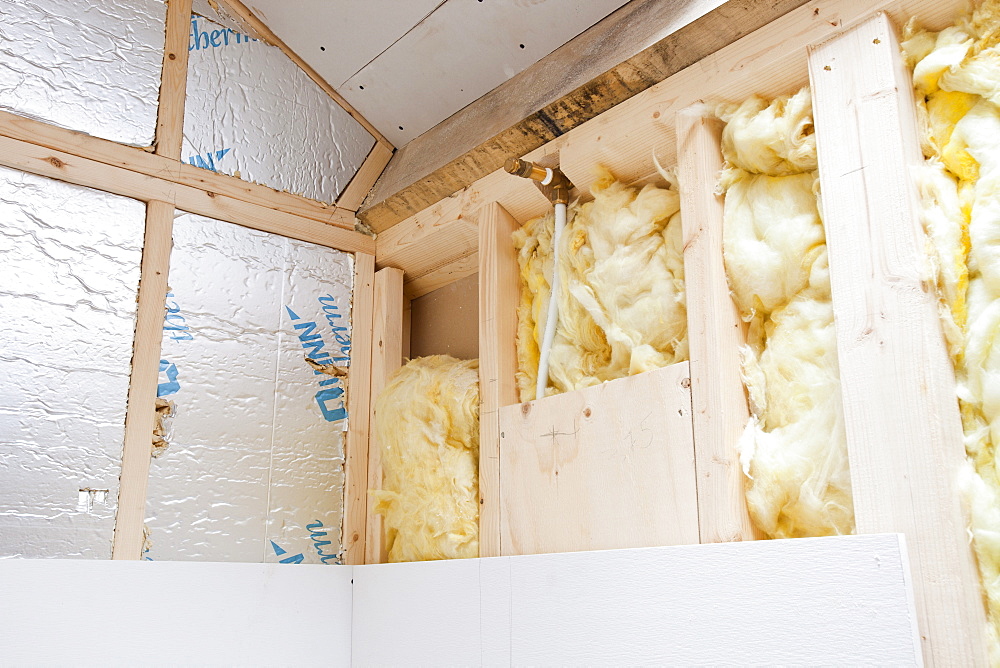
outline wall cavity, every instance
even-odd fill
[[[358,170],[376,140],[325,93],[281,51],[223,24],[213,11],[210,19],[198,14],[192,14],[189,51],[189,69],[184,126],[183,160],[191,164],[325,202],[333,202]]]
[[[0,109],[106,139],[138,146],[150,146],[154,139],[164,40],[166,6],[163,0],[99,0],[95,2],[70,2],[66,0],[0,0]]]
[[[0,167],[0,309],[9,325],[0,329],[0,441],[0,558],[110,558],[117,498],[146,206],[133,200]]]
[[[191,214],[181,214],[175,220],[160,368],[159,399],[172,404],[161,447],[151,466],[147,510],[151,541],[147,559],[336,564],[340,553],[344,479],[343,433],[347,427],[345,374],[350,354],[350,315],[354,257],[341,252]]]

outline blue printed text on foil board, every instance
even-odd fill
[[[232,44],[242,44],[259,41],[247,35],[228,28],[205,30],[200,30],[197,16],[192,14],[189,47],[189,51],[223,47]],[[209,21],[208,25],[217,25]]]
[[[334,422],[347,418],[347,412],[342,399],[345,391],[339,385],[340,378],[326,377],[318,382],[321,388],[315,395],[315,399],[326,421]],[[293,326],[295,330],[300,331],[298,338],[309,359],[320,365],[331,364],[343,358],[333,358],[328,351],[324,350],[325,343],[318,329],[316,322],[296,322]],[[301,321],[300,317],[286,305],[286,310],[293,321]],[[326,376],[321,370],[314,370],[314,375]]]

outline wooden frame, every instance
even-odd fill
[[[403,275],[399,269],[387,268],[375,273],[373,330],[371,353],[371,420],[374,421],[375,401],[390,379],[402,365],[403,355]],[[384,563],[387,559],[382,517],[374,512],[374,500],[368,495],[364,564]],[[368,443],[368,465],[367,490],[381,489],[382,481],[381,454],[380,447],[372,428]]]
[[[368,489],[370,420],[372,399],[371,386],[375,269],[374,256],[358,252],[355,257],[354,295],[351,316],[351,359],[348,389],[348,407],[349,422],[345,450],[345,494],[342,539],[344,563],[352,565],[364,564]]]
[[[926,238],[920,218],[921,209],[914,174],[923,160],[910,74],[905,65],[891,20],[882,12],[810,50],[809,59],[818,150],[824,224],[826,229],[856,524],[858,533],[901,532],[907,536],[925,658],[930,665],[986,665],[982,633],[987,623],[958,487],[959,470],[966,458],[953,369],[939,321],[937,293],[925,284]]]
[[[518,399],[515,377],[517,362],[515,339],[517,331],[517,309],[519,301],[519,272],[516,253],[510,235],[521,226],[503,207],[495,203],[485,209],[479,223],[479,256],[480,440],[479,480],[480,508],[480,557],[501,556],[500,408],[517,403]]]

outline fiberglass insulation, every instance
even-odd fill
[[[817,205],[817,161],[808,88],[770,102],[754,96],[739,104],[720,104],[715,113],[727,123],[723,135],[723,151],[726,162],[719,187],[725,194],[723,240],[725,267],[733,297],[744,320],[749,323],[748,342],[742,351],[743,373],[753,415],[739,444],[744,470],[748,476],[747,503],[753,520],[769,537],[784,538],[852,533],[854,521],[824,229]]]
[[[375,435],[381,449],[383,476],[382,489],[369,491],[377,502],[376,512],[383,514],[388,560],[394,562],[479,557],[478,527],[479,509],[478,472],[479,450],[479,405],[478,360],[461,361],[448,356],[432,356],[412,360],[400,369],[376,400],[374,424]]]
[[[996,446],[1000,441],[1000,105],[1000,1],[989,0],[939,33],[915,31],[911,25],[903,48],[913,72],[919,111],[923,121],[925,163],[919,177],[925,227],[937,269],[942,319],[956,370],[969,466],[963,472],[963,483],[970,510],[972,533],[987,604],[992,664],[1000,666],[1000,480]]]
[[[559,315],[550,358],[548,395],[572,391],[688,359],[684,286],[683,251],[679,196],[676,186],[664,189],[648,184],[640,190],[620,184],[604,169],[592,187],[593,202],[570,205],[567,225],[561,237]],[[514,234],[522,283],[517,340],[518,364],[517,380],[522,402],[534,399],[539,354],[549,299],[553,260],[552,245],[555,216],[551,213],[529,221]]]

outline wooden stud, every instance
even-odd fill
[[[346,188],[341,194],[336,203],[337,207],[350,211],[357,211],[373,186],[386,167],[393,155],[393,149],[377,142],[363,163]]]
[[[145,201],[155,200],[168,202],[185,211],[300,240],[315,243],[350,252],[373,253],[375,241],[363,234],[266,208],[235,198],[175,183],[121,168],[5,137],[0,137],[0,164],[16,169]]]
[[[500,441],[500,408],[518,403],[515,375],[517,368],[516,337],[520,283],[518,262],[511,234],[521,226],[500,204],[492,203],[483,210],[479,225],[479,268],[480,435],[479,491],[480,499],[480,557],[492,557],[501,555],[500,516],[501,512]]]
[[[167,7],[165,44],[156,132],[155,153],[160,156],[180,160],[183,137],[184,107],[186,92],[188,56],[189,50],[192,0],[167,0]]]
[[[359,112],[345,99],[308,64],[292,50],[240,0],[217,0],[238,20],[243,22],[248,32],[252,33],[267,43],[280,49],[301,69],[332,99],[352,117],[357,121],[381,144],[390,151],[395,147]]]
[[[166,202],[150,201],[147,206],[144,242],[141,264],[132,365],[128,397],[118,503],[112,548],[112,559],[141,559],[143,549],[146,494],[155,418],[155,407],[170,255],[171,250],[174,207]]]
[[[350,230],[355,229],[355,219],[352,212],[296,195],[200,168],[166,157],[19,116],[0,110],[0,136],[7,137],[164,180],[168,182],[191,187],[243,201],[252,204]]]
[[[925,660],[930,666],[986,665],[984,608],[957,485],[957,473],[965,458],[954,376],[938,317],[938,302],[933,282],[927,283],[925,237],[919,218],[920,207],[913,173],[922,160],[911,81],[893,26],[883,12],[809,51],[809,62],[821,178],[823,216],[826,229],[857,532],[862,533],[900,532],[906,534]]]
[[[371,414],[374,421],[375,400],[402,364],[403,304],[403,271],[393,268],[385,268],[375,273],[371,376]],[[367,503],[367,532],[365,544],[365,564],[385,563],[387,559],[382,516],[374,513],[374,501],[369,495]],[[381,489],[382,483],[381,450],[374,431],[374,423],[372,422],[368,451],[368,489]]]
[[[355,256],[355,273],[351,318],[352,338],[351,357],[348,382],[348,412],[349,420],[345,451],[345,491],[343,537],[343,563],[350,565],[364,564],[365,552],[368,476],[368,457],[371,403],[371,354],[374,292],[374,256],[359,252]]]
[[[722,256],[723,199],[713,193],[722,165],[721,138],[723,122],[706,116],[708,110],[699,106],[677,113],[677,127],[686,289],[691,371],[694,439],[697,475],[700,534],[702,543],[750,540],[761,537],[750,520],[745,500],[745,483],[736,446],[749,418],[749,409],[741,377],[739,347],[745,344],[745,329],[730,295]]]

